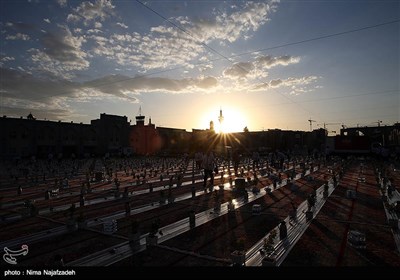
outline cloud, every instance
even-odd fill
[[[196,86],[203,89],[207,89],[215,87],[218,85],[218,80],[214,77],[206,77],[197,81]]]
[[[81,83],[72,82],[64,79],[50,79],[47,77],[41,77],[25,71],[6,68],[0,68],[0,85],[2,97],[2,112],[8,115],[22,115],[26,116],[29,112],[39,115],[41,115],[37,113],[42,112],[42,116],[45,116],[57,119],[66,117],[70,118],[74,113],[72,104],[76,104],[76,102],[89,102],[95,100],[113,99],[117,98],[131,102],[136,102],[136,98],[118,92],[114,94],[91,88]]]
[[[269,1],[267,2],[246,2],[240,6],[232,6],[232,9],[237,11],[231,13],[227,12],[222,12],[218,13],[215,19],[200,19],[195,22],[193,26],[190,26],[189,31],[196,36],[198,40],[208,42],[212,40],[221,40],[231,42],[231,43],[244,36],[250,37],[249,31],[255,31],[269,20],[269,15],[276,11],[278,1]],[[185,20],[179,22],[184,25],[187,24]]]
[[[303,77],[297,78],[291,77],[284,79],[275,79],[268,82],[256,85],[253,89],[254,90],[262,90],[267,89],[284,87],[288,87],[291,89],[290,94],[296,95],[307,92],[312,91],[312,88],[308,87],[306,87],[315,82],[321,77],[313,76],[305,76],[307,77]],[[319,86],[315,86],[314,88],[318,87]]]
[[[77,22],[78,21],[83,20],[84,24],[87,25],[92,21],[98,20],[103,21],[108,17],[114,15],[114,11],[115,6],[113,6],[111,0],[97,0],[93,3],[88,1],[86,2],[82,2],[77,8],[73,9],[74,13],[67,15],[67,21]]]
[[[116,61],[119,65],[132,65],[138,67],[143,71],[155,69],[163,69],[178,66],[193,68],[198,59],[207,56],[209,61],[217,56],[204,46],[203,43],[208,43],[234,42],[245,36],[249,37],[251,32],[258,30],[258,28],[268,22],[271,13],[275,12],[277,5],[277,1],[270,1],[266,2],[245,2],[238,3],[238,7],[230,8],[225,11],[214,10],[208,19],[192,19],[182,16],[170,19],[182,27],[186,32],[184,32],[168,24],[151,27],[148,33],[140,34],[136,32],[121,34],[114,34],[106,41],[95,41],[96,45],[93,50],[94,54],[105,57],[110,60]],[[211,68],[209,64],[207,68]]]
[[[28,116],[28,114],[33,114],[34,117],[38,119],[57,120],[63,119],[69,121],[74,114],[70,109],[62,108],[50,108],[41,106],[37,106],[34,104],[29,104],[26,106],[14,104],[17,107],[7,106],[2,107],[2,113],[7,116],[22,117],[24,118]]]
[[[46,19],[43,19],[43,21],[50,24],[51,22],[48,18],[44,18]]]
[[[102,33],[102,31],[98,29],[89,29],[85,32],[88,34],[91,34],[96,33],[94,34],[101,33]]]
[[[2,56],[1,59],[2,62],[14,61],[16,59],[14,57],[4,56]]]
[[[30,40],[30,39],[29,35],[20,33],[18,33],[14,35],[8,35],[6,36],[6,40],[21,40],[26,41]]]
[[[67,3],[67,0],[57,0],[57,2],[60,6],[61,7],[66,7]]]
[[[240,63],[235,63],[230,67],[226,68],[223,72],[223,75],[226,77],[235,77],[242,78],[246,77],[249,73],[255,69],[254,64],[250,62],[238,62]]]
[[[67,21],[70,22],[77,22],[81,19],[78,15],[70,14],[67,16]]]
[[[0,74],[2,78],[0,84],[4,106],[11,108],[43,108],[43,110],[64,108],[73,102],[90,102],[94,100],[117,99],[124,100],[128,102],[137,102],[137,94],[149,92],[177,93],[190,92],[205,92],[218,86],[218,82],[216,78],[208,76],[204,77],[181,79],[173,79],[158,77],[130,77],[122,75],[110,75],[105,77],[82,83],[73,82],[60,78],[50,78],[47,76],[41,76],[37,73],[32,74],[22,69],[18,70],[6,68],[0,68]]]
[[[86,58],[87,54],[81,48],[85,40],[83,36],[73,36],[68,27],[64,26],[57,26],[60,28],[56,33],[48,32],[44,34],[40,41],[44,47],[43,50],[35,49],[30,49],[29,52],[32,53],[31,60],[37,65],[39,69],[52,73],[53,75],[60,76],[67,75],[67,72],[75,70],[83,70],[88,68],[90,63]]]
[[[123,23],[118,22],[115,24],[123,28],[127,29],[129,27]]]
[[[218,82],[216,78],[208,76],[208,77],[191,78],[181,79],[173,79],[158,77],[135,77],[131,78],[123,75],[111,75],[82,84],[82,87],[93,88],[104,93],[115,94],[123,94],[126,92],[162,92],[179,93],[184,91],[192,92],[201,91],[206,89],[210,89],[217,86]]]
[[[262,67],[268,69],[279,65],[284,66],[297,63],[300,61],[300,57],[295,57],[288,55],[276,57],[272,57],[272,56],[267,55],[265,56],[260,56],[256,58],[256,63],[258,67]]]
[[[43,78],[39,78],[28,73],[21,71],[5,68],[0,68],[0,74],[2,78],[0,81],[0,86],[3,96],[7,98],[11,98],[21,100],[38,101],[47,103],[51,100],[53,96],[72,96],[76,87],[74,83],[64,80],[51,80]]]
[[[10,61],[14,61],[15,59],[14,57],[8,56],[7,56],[0,54],[0,67],[3,67],[6,63]],[[1,89],[0,87],[0,91],[1,93]]]
[[[96,29],[98,29],[102,27],[102,23],[98,22],[95,22],[95,25],[94,25]]]
[[[32,24],[30,24],[19,22],[6,22],[5,25],[6,28],[11,29],[17,32],[29,32],[37,30],[37,29],[36,25]]]
[[[177,65],[191,67],[191,61],[194,61],[203,50],[202,46],[180,35],[175,30],[175,35],[165,34],[141,35],[137,32],[122,34],[114,34],[105,40],[95,37],[88,37],[95,39],[95,46],[93,49],[94,54],[105,57],[110,60],[114,61],[121,65],[135,66],[145,71],[152,69],[173,67]]]
[[[232,79],[251,79],[264,78],[268,76],[268,70],[274,67],[279,66],[287,66],[291,64],[298,63],[301,59],[298,57],[294,57],[289,55],[273,57],[268,55],[266,56],[257,56],[253,62],[241,62],[235,63],[231,66],[227,67],[223,72],[223,76]]]

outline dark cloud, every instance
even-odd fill
[[[201,88],[206,89],[214,87],[218,85],[218,80],[216,78],[212,77],[205,77],[205,78],[198,81],[197,83],[197,87]]]
[[[63,79],[58,79],[53,77],[33,75],[23,71],[6,68],[0,68],[0,87],[5,100],[5,105],[16,104],[27,104],[34,101],[38,104],[44,104],[53,105],[60,101],[66,99],[84,102],[93,99],[97,99],[108,98],[113,96],[130,101],[138,100],[130,94],[134,93],[151,92],[155,91],[177,93],[209,89],[218,85],[217,79],[213,77],[203,77],[194,79],[190,78],[186,79],[173,79],[158,77],[131,77],[120,75],[112,75],[82,83],[73,82]]]
[[[86,64],[85,61],[86,53],[81,50],[81,46],[84,41],[83,37],[79,37],[73,36],[68,28],[61,26],[57,33],[47,32],[43,37],[41,41],[44,47],[44,52],[52,58],[62,62],[72,62],[74,61],[78,63]]]
[[[33,31],[38,30],[37,26],[35,24],[31,24],[19,22],[9,22],[5,23],[6,28],[8,28],[17,32],[29,32]]]
[[[189,91],[192,89],[205,89],[214,87],[218,84],[217,79],[213,77],[198,78],[194,79],[190,78],[184,79],[174,79],[158,77],[136,77],[132,78],[121,75],[111,75],[85,83],[83,86],[88,87],[95,88],[103,92],[115,94],[118,92],[123,92],[127,91],[134,92],[162,91],[173,92],[177,93],[185,90]]]
[[[45,103],[50,102],[53,97],[62,96],[73,96],[74,91],[76,88],[76,84],[65,80],[48,80],[50,79],[36,77],[31,74],[21,71],[5,68],[0,68],[0,87],[2,90],[2,95],[9,98],[35,101],[39,101]]]
[[[247,76],[251,71],[255,69],[253,63],[249,62],[238,62],[240,63],[235,63],[230,67],[229,67],[223,71],[224,76],[235,77],[237,77],[242,78]]]

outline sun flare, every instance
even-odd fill
[[[221,107],[221,109],[215,110],[210,111],[205,114],[205,121],[209,122],[213,120],[215,132],[219,133],[223,133],[242,132],[247,125],[247,120],[239,109],[234,108],[230,107]],[[220,117],[222,112],[222,119]]]

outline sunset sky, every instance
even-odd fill
[[[70,121],[88,123],[103,113],[127,116],[133,123],[140,107],[147,123],[149,115],[156,125],[190,130],[207,128],[211,119],[217,124],[220,107],[225,115],[225,131],[242,131],[246,125],[250,131],[273,129],[310,130],[309,119],[315,120],[313,128],[325,127],[330,131],[339,131],[341,124],[349,126],[371,126],[380,121],[384,125],[391,125],[400,120],[400,42],[400,1],[337,0],[261,1],[121,1],[101,0],[83,1],[61,0],[0,0],[0,114],[14,117],[25,116],[31,112],[39,119]]]

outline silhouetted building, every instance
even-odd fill
[[[133,154],[144,155],[151,155],[159,153],[181,153],[188,150],[192,134],[183,129],[167,128],[156,128],[149,118],[149,123],[145,125],[145,116],[140,115],[136,117],[136,125],[130,125],[126,116],[111,115],[102,113],[99,119],[92,120],[90,124],[44,120],[37,120],[31,113],[25,118],[11,118],[4,116],[0,118],[1,136],[0,157],[8,158],[38,156],[43,158],[48,156],[59,157],[103,155],[107,154],[114,155],[129,155]]]
[[[254,150],[258,150],[261,154],[276,150],[287,151],[297,154],[312,154],[329,152],[333,150],[367,150],[366,145],[370,145],[382,151],[381,147],[398,150],[400,145],[400,124],[389,126],[347,128],[341,130],[341,137],[337,137],[335,146],[334,138],[326,136],[326,132],[323,128],[310,131],[288,131],[277,129],[270,129],[266,131],[251,131],[221,134],[215,132],[213,125],[210,121],[210,128],[204,130],[194,129],[190,133],[184,129],[161,127],[156,127],[149,118],[149,123],[145,125],[145,117],[140,114],[136,117],[136,124],[131,125],[126,116],[119,116],[102,113],[100,119],[92,120],[90,124],[43,120],[38,120],[31,113],[25,118],[11,118],[4,116],[0,119],[1,134],[0,157],[4,158],[27,157],[33,156],[44,157],[52,156],[59,157],[102,155],[109,153],[111,155],[129,155],[133,154],[144,155],[175,155],[207,149],[212,149],[218,153],[224,153],[227,147],[237,149],[240,153],[250,155]],[[351,145],[347,147],[351,140]]]
[[[161,144],[161,148],[162,146],[161,152],[166,155],[181,155],[186,152],[190,152],[190,146],[192,133],[188,132],[184,129],[173,128],[161,127],[157,127],[157,131],[160,138]]]
[[[97,133],[92,129],[91,125],[79,123],[43,120],[38,120],[29,114],[27,118],[9,118],[4,116],[0,119],[1,135],[0,156],[4,158],[36,156],[45,157],[51,155],[55,157],[68,155],[68,156],[94,152],[98,145],[97,140],[98,140]]]
[[[151,119],[150,117],[148,125],[144,125],[145,117],[140,115],[136,117],[136,124],[131,127],[129,136],[130,146],[135,154],[144,155],[152,155],[157,153],[161,148],[161,139],[156,128],[154,124],[151,123]]]
[[[346,136],[365,136],[369,138],[372,143],[376,142],[382,145],[383,147],[400,146],[400,122],[390,126],[384,125],[383,127],[382,125],[370,127],[366,126],[362,127],[353,127],[345,128],[341,129],[341,135]]]
[[[91,127],[97,136],[97,140],[96,153],[99,154],[109,153],[112,154],[118,154],[122,153],[123,149],[129,146],[128,142],[130,130],[130,125],[128,121],[126,116],[109,115],[104,113],[100,114],[100,119],[92,120],[91,123]]]

